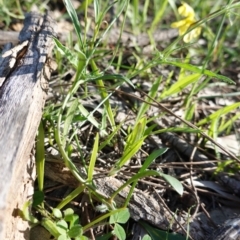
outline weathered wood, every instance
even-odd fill
[[[42,16],[36,13],[31,13],[25,15],[24,27],[20,33],[19,38],[20,43],[15,47],[5,52],[0,59],[0,78],[1,82],[0,93],[0,188],[0,239],[28,239],[28,229],[27,222],[23,222],[20,217],[16,217],[16,209],[21,209],[23,205],[32,194],[33,190],[34,170],[34,162],[30,157],[41,116],[46,97],[46,92],[47,80],[50,76],[49,66],[46,64],[53,47],[52,37],[53,31],[53,20],[47,15]]]
[[[19,36],[18,32],[14,31],[5,31],[1,30],[0,33],[1,37],[0,38],[0,46],[4,45],[10,42],[10,40],[13,44],[17,44],[18,42],[18,34]]]

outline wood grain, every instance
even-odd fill
[[[46,97],[46,88],[42,88],[47,84],[45,77],[50,73],[46,62],[52,50],[53,46],[52,38],[53,32],[52,26],[54,21],[47,15],[42,16],[36,13],[30,13],[25,16],[24,27],[20,33],[19,38],[20,44],[25,41],[29,41],[27,48],[24,55],[16,55],[16,63],[12,67],[6,63],[3,58],[0,61],[5,64],[1,69],[0,76],[5,78],[0,89],[0,190],[0,227],[1,239],[28,239],[27,222],[24,223],[20,218],[16,216],[17,209],[21,209],[23,204],[33,194],[34,168],[34,160],[30,157],[41,116]]]

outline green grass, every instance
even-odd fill
[[[239,123],[239,101],[208,111],[198,113],[206,99],[197,96],[214,84],[228,88],[228,84],[234,84],[235,79],[220,72],[233,64],[239,65],[238,55],[239,45],[233,37],[239,22],[239,2],[227,1],[219,1],[215,3],[200,1],[187,1],[195,9],[198,22],[192,25],[191,29],[201,26],[203,45],[197,42],[183,43],[184,35],[173,39],[161,49],[154,40],[150,42],[152,52],[143,53],[143,47],[136,44],[130,49],[132,65],[125,62],[126,48],[117,41],[113,48],[109,48],[106,36],[111,29],[116,28],[120,29],[119,39],[125,30],[136,35],[146,31],[153,40],[152,34],[163,26],[169,30],[172,22],[178,21],[180,17],[177,12],[177,7],[173,1],[96,1],[86,1],[76,10],[70,0],[64,2],[69,18],[72,22],[77,40],[64,43],[55,38],[55,59],[58,65],[59,80],[68,69],[73,69],[75,73],[66,89],[63,85],[59,102],[49,101],[46,105],[37,139],[36,154],[38,181],[38,202],[34,205],[35,211],[39,212],[43,218],[39,219],[28,212],[27,204],[22,211],[25,218],[34,224],[42,224],[57,239],[86,239],[86,231],[99,225],[111,226],[102,239],[107,239],[113,235],[124,240],[129,233],[125,224],[129,218],[128,204],[138,183],[150,176],[156,179],[161,178],[168,183],[174,193],[183,195],[183,186],[179,180],[154,167],[155,161],[170,149],[161,145],[156,151],[147,152],[145,158],[141,159],[138,171],[130,171],[130,177],[109,198],[97,192],[94,182],[95,169],[102,167],[97,158],[104,152],[115,150],[114,146],[118,146],[119,157],[110,161],[115,163],[106,167],[105,174],[109,176],[117,176],[133,165],[133,159],[146,149],[145,145],[151,137],[164,133],[177,133],[182,136],[190,135],[201,143],[201,148],[207,150],[206,144],[207,140],[215,145],[214,153],[217,159],[221,158],[216,141],[218,137],[235,131],[235,124]],[[55,206],[47,207],[44,198],[44,163],[47,150],[43,145],[55,149],[60,155],[61,160],[79,182],[79,186]],[[84,193],[88,193],[93,208],[102,213],[85,226],[81,226],[81,218],[72,209],[64,210],[74,199]],[[118,108],[111,103],[115,92],[127,99],[128,109],[134,117],[134,122],[126,127],[125,120],[117,121]],[[153,239],[182,239],[180,235],[175,236],[170,233],[155,231],[143,223],[144,227]],[[0,17],[7,13],[4,20],[7,24],[17,13],[22,17],[21,8],[16,12],[10,3],[0,13]],[[123,206],[115,206],[115,199],[118,193],[127,186],[131,187]],[[97,94],[99,101],[93,108],[84,106],[82,100],[88,101]],[[233,165],[239,161],[236,155],[223,147],[223,150]],[[84,142],[80,130],[87,126],[89,130],[89,139]],[[104,30],[101,28],[112,7],[114,11]],[[77,157],[77,161],[85,168],[85,175],[80,171],[73,160]],[[150,86],[148,92],[142,92],[144,82],[148,82]],[[129,94],[121,89],[126,85],[133,91]],[[225,169],[225,165],[219,163],[218,172]],[[92,37],[86,35],[91,25]],[[154,115],[150,111],[153,106],[157,109]],[[181,117],[177,116],[173,111],[181,111]],[[162,119],[166,122],[163,126],[157,122]],[[163,68],[167,74],[160,74]],[[78,15],[85,16],[79,21]],[[88,90],[94,85],[94,91]],[[139,93],[141,97],[132,94]],[[42,5],[35,1],[38,6]]]

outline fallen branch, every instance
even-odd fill
[[[20,218],[16,219],[16,214],[15,210],[22,208],[23,203],[33,194],[33,183],[34,163],[33,158],[30,158],[31,152],[38,127],[42,114],[42,110],[45,103],[47,86],[47,81],[50,76],[50,69],[47,63],[53,47],[53,43],[51,37],[53,33],[52,25],[53,23],[52,19],[47,15],[42,16],[36,13],[27,14],[24,23],[24,27],[20,33],[19,38],[20,43],[16,46],[10,49],[10,44],[6,48],[0,59],[0,157],[1,160],[0,165],[0,231],[1,239],[27,239],[27,222],[24,223]]]

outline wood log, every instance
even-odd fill
[[[47,80],[50,76],[50,68],[48,62],[53,46],[53,42],[51,37],[53,34],[53,21],[47,14],[43,16],[36,13],[29,13],[25,15],[24,26],[18,38],[20,43],[12,49],[6,48],[0,59],[0,158],[0,239],[28,239],[29,233],[28,223],[24,221],[16,215],[17,210],[22,208],[27,199],[32,196],[33,190],[34,174],[34,162],[31,156],[31,151],[34,145],[34,141],[42,114],[43,107],[45,102],[47,89]]]

